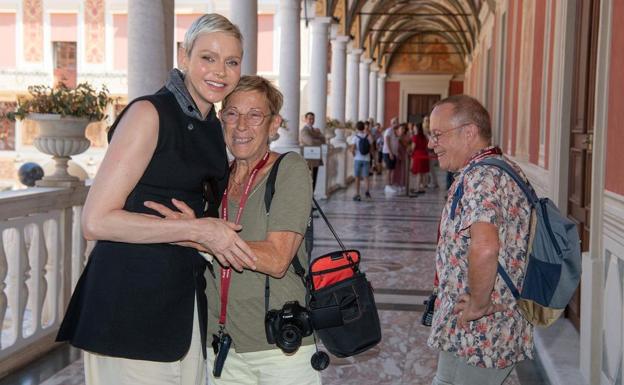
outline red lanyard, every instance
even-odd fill
[[[270,155],[268,150],[263,157],[253,169],[247,183],[239,202],[239,206],[235,223],[239,224],[243,211],[248,199],[252,185],[258,173],[267,163]],[[219,321],[220,326],[224,326],[226,321],[227,305],[228,295],[231,278],[231,268],[221,268],[221,309]],[[223,194],[222,201],[222,219],[228,220],[228,201],[227,194],[228,192],[227,187]]]
[[[491,146],[481,150],[475,154],[467,161],[465,165],[467,165],[473,162],[476,162],[487,157],[489,157],[495,155],[502,155],[502,152],[500,148],[496,146]]]

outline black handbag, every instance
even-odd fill
[[[292,262],[294,269],[304,282],[306,289],[306,307],[310,313],[313,328],[327,350],[338,357],[349,357],[363,352],[377,345],[381,339],[381,329],[372,287],[365,274],[359,270],[360,254],[358,250],[347,250],[339,238],[315,199],[313,203],[342,249],[316,258],[310,263],[307,275],[296,255]],[[270,210],[279,164],[285,154],[282,154],[275,162],[267,180],[265,195],[265,203],[267,214]],[[312,218],[310,218],[306,239],[311,239]],[[309,254],[311,244],[307,249]]]
[[[335,232],[315,199],[314,204],[323,219],[338,242],[342,250],[329,253],[316,258],[310,264],[306,280],[308,295],[307,303],[316,333],[328,351],[338,357],[349,357],[363,352],[377,345],[381,339],[381,329],[372,287],[365,274],[359,270],[360,254],[357,250],[347,250]]]

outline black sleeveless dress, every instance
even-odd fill
[[[206,337],[206,302],[204,273],[207,263],[194,249],[167,244],[135,244],[106,241],[98,241],[76,287],[57,337],[57,341],[68,341],[74,346],[91,352],[117,357],[165,362],[180,360],[188,350],[191,342],[194,302],[197,298],[202,344],[205,357]],[[227,183],[228,165],[222,129],[213,109],[206,120],[200,120],[185,114],[173,93],[164,87],[155,94],[135,99],[150,101],[159,113],[159,135],[156,150],[140,180],[125,202],[124,209],[132,212],[157,214],[144,206],[143,201],[152,200],[172,208],[171,197],[185,201],[195,212],[197,216],[218,216],[218,206]]]

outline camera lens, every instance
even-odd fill
[[[290,325],[284,325],[280,331],[279,336],[275,344],[286,353],[289,354],[294,352],[300,347],[302,340],[302,335],[300,330],[296,326]]]

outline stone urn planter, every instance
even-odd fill
[[[51,175],[44,176],[42,180],[37,181],[36,185],[42,187],[53,187],[61,186],[70,187],[78,185],[82,183],[77,177],[73,176],[68,173],[68,162],[73,155],[81,154],[89,148],[90,142],[85,135],[86,127],[92,121],[86,117],[63,116],[56,114],[28,113],[27,119],[34,121],[39,125],[39,133],[34,142],[34,146],[41,152],[52,156],[55,161],[55,172]]]

